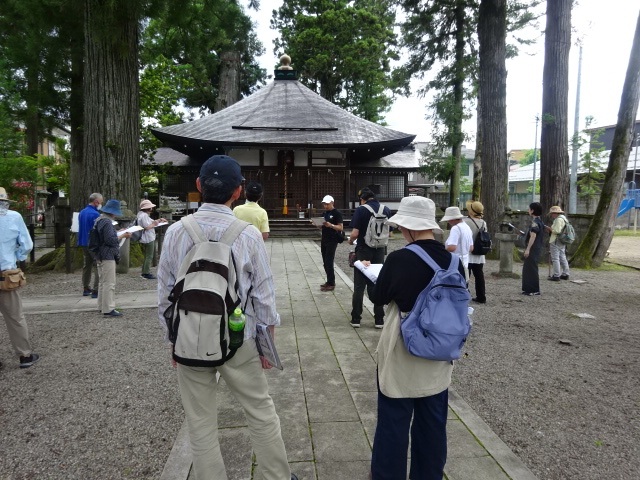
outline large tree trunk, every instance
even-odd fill
[[[221,63],[219,89],[215,107],[216,112],[221,110],[239,101],[240,97],[240,67],[241,63],[240,52],[224,52],[221,56]]]
[[[507,124],[506,119],[506,21],[507,9],[506,0],[482,0],[479,9],[478,29],[479,45],[479,115],[483,116],[480,142],[482,150],[482,174],[481,201],[484,206],[485,218],[490,232],[497,232],[507,204],[508,196]]]
[[[482,169],[482,151],[483,119],[482,114],[481,103],[478,97],[477,114],[476,140],[475,157],[474,155],[473,169],[472,200],[480,200],[481,195],[482,177],[483,172]]]
[[[31,156],[39,154],[39,140],[42,136],[39,111],[40,106],[39,97],[39,71],[32,66],[27,68],[26,73],[27,86],[26,97],[26,113],[25,118],[26,138],[26,154]]]
[[[465,4],[463,0],[458,0],[456,3],[455,13],[456,29],[455,60],[456,78],[453,83],[453,90],[454,104],[452,108],[454,113],[454,120],[452,126],[451,138],[452,144],[452,156],[454,160],[454,168],[452,173],[450,189],[450,199],[449,206],[458,205],[460,193],[461,156],[462,146],[464,139],[462,131],[462,127],[464,107],[464,89],[465,67],[464,62],[466,41],[465,43]]]
[[[136,211],[140,193],[139,142],[138,18],[135,3],[128,0],[118,0],[111,2],[97,2],[86,0],[85,5],[84,137],[83,168],[81,174],[81,195],[87,197],[92,192],[101,192],[106,200],[112,198],[126,200],[132,211]]]
[[[71,138],[70,145],[71,156],[70,167],[70,199],[72,211],[78,211],[84,207],[88,201],[88,196],[83,181],[83,171],[85,171],[83,152],[84,138],[83,128],[84,104],[83,78],[84,74],[84,43],[83,22],[79,21],[76,29],[69,33],[71,37],[71,65],[70,88],[70,107],[69,105]]]
[[[622,94],[617,123],[607,170],[598,205],[588,231],[572,259],[572,265],[581,267],[600,266],[611,243],[614,231],[615,220],[623,191],[623,185],[627,169],[629,153],[631,145],[640,96],[640,14],[637,23],[631,53]]]
[[[569,188],[568,123],[568,73],[571,38],[571,12],[572,0],[547,0],[545,39],[545,57],[543,73],[543,92],[540,161],[540,184],[541,202],[545,210],[554,205],[565,206],[569,198]]]

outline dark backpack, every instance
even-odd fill
[[[371,206],[364,204],[363,206],[372,214],[369,220],[366,232],[364,236],[364,241],[366,245],[372,248],[381,248],[388,245],[389,237],[389,230],[390,228],[387,222],[387,217],[384,213],[384,207],[381,203],[377,212],[375,212]]]
[[[562,216],[565,221],[565,225],[562,231],[557,237],[559,241],[563,244],[568,245],[572,244],[575,240],[576,235],[574,227],[571,225],[566,217]]]
[[[471,253],[474,255],[485,255],[491,252],[492,248],[492,242],[491,237],[488,231],[487,232],[486,222],[483,221],[482,229],[473,219],[474,218],[468,217],[474,224],[478,230],[478,231],[474,240],[473,250]]]
[[[88,250],[95,260],[100,261],[100,249],[102,245],[102,237],[99,229],[98,228],[98,223],[102,220],[109,220],[102,217],[98,217],[94,222],[93,226],[89,232],[88,246]]]
[[[409,245],[405,247],[415,253],[434,270],[434,277],[418,296],[413,308],[406,318],[402,320],[401,327],[402,336],[407,350],[413,355],[430,360],[443,361],[451,361],[460,358],[462,349],[471,328],[468,305],[471,297],[467,288],[465,277],[458,270],[460,260],[458,255],[453,254],[448,269],[443,269],[420,247],[416,245]]]
[[[131,233],[130,241],[133,242],[139,242],[141,239],[144,229],[140,230],[136,230],[136,231]],[[133,226],[138,226],[138,218],[137,216],[132,225]]]
[[[241,303],[238,293],[238,283],[237,272],[231,246],[236,239],[249,224],[236,218],[223,234],[219,241],[208,240],[193,215],[189,215],[181,220],[185,230],[195,243],[183,260],[177,275],[175,284],[168,298],[172,302],[164,313],[170,340],[174,346],[173,357],[176,362],[187,366],[210,367],[220,366],[233,357],[238,347],[234,349],[229,347],[230,335],[228,325],[228,318]]]

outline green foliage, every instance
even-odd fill
[[[237,2],[226,0],[178,0],[165,3],[163,8],[157,10],[142,34],[141,59],[145,68],[156,69],[174,78],[152,75],[157,81],[167,80],[168,85],[161,87],[175,90],[175,97],[187,107],[200,109],[201,113],[213,112],[218,93],[220,58],[224,52],[237,52],[241,55],[240,75],[241,79],[240,92],[245,95],[252,93],[256,85],[264,81],[266,72],[257,64],[257,57],[264,52],[264,48],[257,38],[250,19]]]
[[[529,165],[534,163],[534,161],[539,161],[539,152],[535,149],[530,149],[526,150],[523,157],[519,162],[520,165],[523,166]]]
[[[395,15],[392,2],[388,0],[336,0],[290,0],[283,3],[279,10],[273,12],[271,27],[278,30],[281,36],[275,43],[274,54],[286,53],[292,58],[293,66],[299,73],[300,81],[329,101],[356,115],[373,122],[380,122],[384,113],[389,110],[392,100],[391,93],[397,89],[390,63],[399,59],[396,35],[394,31]]]
[[[535,194],[540,194],[540,180],[538,177],[535,181]],[[527,187],[527,191],[528,193],[532,193],[532,186]]]
[[[592,116],[586,117],[585,128],[578,136],[573,138],[574,145],[579,149],[589,143],[589,149],[580,155],[579,170],[579,178],[577,182],[579,189],[578,195],[587,199],[587,210],[589,207],[589,199],[594,196],[600,193],[602,183],[605,177],[605,168],[604,164],[605,160],[602,155],[605,148],[604,144],[600,139],[605,129],[589,130],[594,120]]]

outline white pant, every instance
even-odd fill
[[[248,425],[252,445],[259,468],[262,472],[264,480],[290,480],[291,476],[283,440],[281,435],[280,422],[272,400],[268,392],[268,384],[259,359],[254,340],[245,340],[243,346],[238,350],[233,358],[220,367],[191,367],[178,364],[177,371],[179,387],[188,427],[193,458],[193,468],[196,480],[228,480],[219,445],[216,395],[218,387],[215,376],[217,370],[233,394],[239,405],[243,408]]]
[[[557,241],[550,244],[550,255],[553,268],[553,276],[558,278],[561,274],[568,276],[569,274],[569,265],[566,256],[566,245]]]

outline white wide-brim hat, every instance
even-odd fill
[[[445,211],[445,213],[441,221],[447,221],[460,219],[465,218],[465,217],[457,206],[451,206],[453,207],[448,207]]]
[[[397,226],[416,231],[429,230],[442,231],[435,219],[436,205],[431,199],[419,196],[410,196],[402,198],[400,205],[396,214],[389,218],[388,223],[392,226]]]

